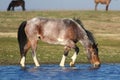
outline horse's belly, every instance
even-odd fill
[[[49,38],[45,38],[41,39],[42,41],[50,44],[56,44],[65,45],[66,43],[66,41],[62,39],[58,38],[59,39]]]

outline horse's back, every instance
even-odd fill
[[[95,3],[107,4],[109,4],[111,0],[95,0]]]
[[[18,6],[26,4],[25,3],[25,1],[23,0],[14,0],[10,3],[14,6]]]
[[[70,40],[77,41],[79,29],[75,22],[71,19],[60,19],[46,18],[36,17],[38,18],[34,18],[28,21],[27,24],[27,28],[26,26],[27,33],[30,32],[30,33],[32,32],[31,36],[32,35],[34,35],[34,38],[36,34],[36,37],[39,36],[39,38],[43,41],[54,44],[63,44],[64,42],[65,41]],[[32,30],[34,31],[31,31]],[[62,43],[59,43],[60,42]]]
[[[26,32],[27,32],[31,33],[31,29],[33,34],[30,34],[35,36],[37,37],[38,35],[40,39],[44,41],[51,42],[49,41],[53,42],[57,41],[57,37],[58,37],[62,28],[60,26],[62,23],[61,19],[54,19],[39,17],[35,17],[37,18],[34,18],[30,20],[27,21]],[[63,24],[62,27],[64,26]]]

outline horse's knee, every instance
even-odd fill
[[[76,45],[75,50],[77,55],[78,54],[80,50]]]
[[[70,49],[69,47],[65,47],[64,50],[64,56],[68,56],[68,53]]]

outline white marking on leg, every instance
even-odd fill
[[[36,57],[37,56],[33,56],[33,59],[36,66],[39,67],[40,65]]]
[[[76,51],[73,56],[71,58],[73,63],[75,63],[75,61],[77,57]]]
[[[20,63],[21,65],[21,67],[25,67],[25,57],[24,55],[21,59]]]
[[[60,65],[60,66],[64,67],[64,65],[66,57],[64,54],[61,60]]]
[[[33,60],[36,66],[39,67],[40,66],[36,56],[36,55],[35,51],[34,53],[32,53]]]

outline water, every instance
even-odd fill
[[[25,70],[21,69],[21,67],[17,65],[1,66],[0,67],[0,80],[120,80],[120,64],[102,64],[101,68],[99,69],[91,70],[90,68],[89,70],[90,64],[79,64],[72,68],[67,65],[66,66],[68,67],[61,68],[63,67],[59,67],[59,65],[54,64],[44,65],[46,64],[42,65],[38,68],[34,68],[34,65],[27,65],[27,68]]]

